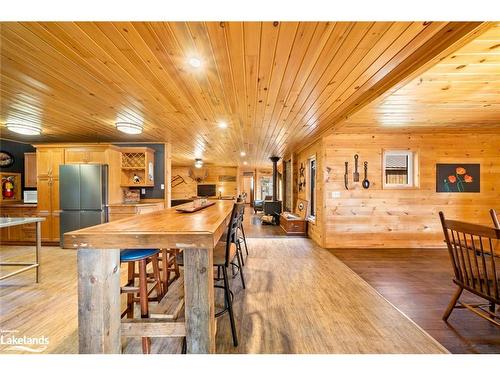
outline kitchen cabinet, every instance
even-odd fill
[[[59,216],[60,212],[59,203],[59,166],[65,163],[65,149],[61,147],[41,146],[37,146],[36,158],[37,166],[38,215],[47,219],[41,223],[42,232],[41,230],[42,241],[49,242],[54,242],[59,241]]]
[[[121,187],[154,187],[154,155],[155,151],[153,149],[145,147],[129,147],[125,148],[121,148]]]
[[[1,243],[12,243],[19,244],[21,243],[30,244],[34,243],[36,239],[35,230],[35,223],[3,228],[1,230]],[[29,204],[19,203],[17,204],[4,204],[0,205],[1,217],[34,217],[38,216],[37,211],[37,204]]]
[[[46,177],[59,178],[59,165],[64,164],[64,148],[60,148],[46,147],[36,146],[37,148],[36,158],[37,174],[38,178],[42,177]]]
[[[105,143],[84,144],[84,143],[73,144],[69,143],[65,144],[62,143],[58,144],[35,144],[36,154],[37,187],[38,193],[38,216],[43,217],[47,220],[41,223],[42,229],[41,233],[43,242],[59,242],[60,234],[60,228],[59,177],[59,166],[65,164],[77,164],[84,163],[107,164],[109,168],[108,181],[108,201],[111,203],[121,202],[123,198],[122,189],[120,185],[121,172],[120,165],[121,152],[119,148],[113,145]]]
[[[89,146],[85,147],[65,148],[65,163],[68,164],[81,163],[102,164],[106,164],[106,157],[105,153],[107,148],[106,146],[97,146],[95,147]]]
[[[37,174],[36,157],[36,153],[24,153],[24,188],[37,188]]]

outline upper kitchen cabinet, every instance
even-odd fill
[[[36,153],[24,153],[24,188],[37,188],[37,174],[36,157]]]
[[[54,147],[38,145],[34,145],[37,149],[36,157],[37,175],[39,177],[59,177],[59,165],[64,164],[64,148],[58,147]]]
[[[126,148],[121,148],[121,187],[154,187],[154,150],[146,147],[128,147]]]
[[[108,146],[86,146],[84,147],[74,147],[65,149],[65,160],[66,164],[82,163],[99,164],[106,164],[106,151],[108,148]]]

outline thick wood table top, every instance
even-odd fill
[[[123,219],[67,233],[64,236],[64,248],[145,248],[150,247],[155,248],[166,247],[189,248],[213,248],[224,231],[230,216],[234,202],[226,200],[220,200],[214,205],[193,213],[180,213],[175,210],[178,206]]]

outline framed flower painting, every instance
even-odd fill
[[[436,164],[436,192],[459,193],[468,192],[476,193],[480,192],[480,164]]]

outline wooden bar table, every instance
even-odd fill
[[[213,272],[213,249],[221,237],[228,223],[234,202],[221,200],[213,205],[193,213],[178,213],[174,207],[70,232],[64,235],[64,248],[76,248],[78,267],[78,297],[79,353],[121,353],[120,326],[120,248],[184,248],[185,329],[188,353],[215,353],[215,328]]]

